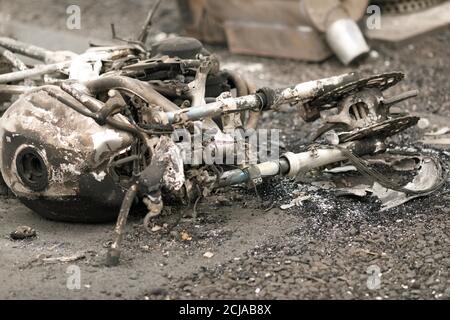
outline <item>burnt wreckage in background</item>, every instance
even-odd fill
[[[369,167],[359,156],[378,154],[386,151],[385,139],[417,123],[417,117],[389,112],[391,106],[416,95],[416,90],[385,98],[383,91],[403,80],[403,74],[395,72],[366,77],[353,73],[302,83],[283,89],[263,88],[259,89],[233,72],[222,70],[216,56],[210,53],[196,39],[179,37],[158,42],[148,50],[142,45],[145,36],[139,38],[142,42],[110,47],[94,47],[81,55],[65,52],[52,52],[1,37],[2,54],[17,71],[0,75],[0,94],[5,95],[22,94],[6,111],[1,120],[1,172],[7,185],[24,204],[41,215],[54,220],[78,222],[96,222],[117,219],[116,238],[108,254],[108,263],[113,265],[119,262],[121,240],[129,211],[137,198],[149,208],[143,225],[148,226],[150,219],[160,214],[164,205],[179,203],[187,205],[208,194],[216,188],[245,183],[256,184],[266,177],[281,175],[293,177],[308,170],[348,159],[363,173],[370,176],[387,188],[415,195],[428,194],[442,185],[442,178],[421,189],[410,189],[397,185]],[[184,163],[182,154],[209,151],[237,160],[234,137],[229,134],[230,130],[255,129],[261,113],[276,109],[284,103],[299,108],[304,121],[312,121],[321,118],[324,124],[318,136],[332,132],[332,139],[301,153],[285,153],[275,160],[251,162],[235,160],[235,164]],[[173,133],[180,129],[188,133],[187,141],[198,135],[205,136],[199,150],[192,150],[192,144],[173,139]],[[29,69],[14,53],[20,54],[46,61],[46,65]],[[436,170],[442,171],[439,161],[431,160]]]

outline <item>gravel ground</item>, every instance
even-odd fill
[[[311,198],[300,207],[284,210],[277,209],[292,198],[292,193],[299,190],[310,190],[307,183],[276,179],[262,185],[257,192],[263,201],[258,201],[254,191],[235,188],[215,194],[210,200],[199,203],[197,219],[180,218],[193,212],[191,208],[174,208],[160,219],[159,224],[167,226],[150,237],[141,226],[141,217],[133,215],[128,225],[122,264],[115,268],[105,268],[103,264],[106,248],[112,238],[113,224],[92,225],[66,224],[44,220],[13,199],[2,199],[0,206],[0,298],[123,299],[182,299],[191,298],[246,299],[316,299],[328,298],[351,299],[450,299],[450,196],[448,183],[441,191],[428,197],[415,200],[391,210],[379,212],[380,205],[374,198],[360,199],[338,197],[331,192],[310,191]],[[449,124],[450,100],[448,78],[450,72],[449,49],[450,31],[445,31],[399,48],[376,44],[371,45],[377,53],[355,68],[368,74],[396,70],[405,71],[406,78],[392,93],[418,88],[421,96],[403,104],[401,108],[430,119],[430,126],[423,130],[413,127],[393,140],[402,145],[431,149],[417,142],[425,132]],[[320,64],[232,55],[220,47],[212,47],[226,68],[237,70],[260,86],[282,86],[351,71],[333,58]],[[109,38],[109,23],[115,22],[122,35],[137,33],[140,25],[129,21],[143,21],[150,1],[108,1],[70,1],[70,5],[78,2],[82,9],[82,30],[69,31],[78,37]],[[57,30],[65,30],[65,1],[3,1],[1,5],[1,12],[27,24]],[[282,140],[290,150],[297,151],[310,137],[317,123],[307,124],[291,112],[268,114],[261,123],[262,127],[276,127],[283,130]],[[177,32],[179,26],[173,2],[166,0],[155,27],[154,37],[162,30],[168,33]],[[37,230],[37,238],[13,242],[8,234],[20,225],[28,225]],[[81,267],[81,290],[69,290],[66,285],[68,265]],[[381,273],[379,289],[369,290],[368,281],[371,266],[377,266]],[[68,264],[50,259],[77,254],[82,253],[82,259]],[[206,252],[214,253],[210,259],[203,256]],[[445,145],[438,152],[445,153]]]

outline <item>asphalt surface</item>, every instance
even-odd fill
[[[448,183],[439,192],[384,212],[379,212],[380,204],[374,197],[362,198],[339,197],[332,192],[312,191],[308,182],[298,182],[274,178],[255,191],[238,188],[224,190],[199,204],[196,219],[188,218],[194,208],[171,208],[156,222],[164,228],[150,236],[142,228],[142,216],[132,216],[127,226],[122,263],[113,269],[104,266],[106,249],[112,238],[113,223],[97,225],[67,224],[45,220],[22,205],[16,199],[2,198],[0,205],[0,298],[13,299],[41,298],[48,299],[202,299],[206,298],[231,299],[318,299],[328,298],[351,299],[450,299],[450,189]],[[426,132],[448,125],[450,117],[450,101],[448,79],[450,72],[449,49],[450,32],[446,31],[398,48],[377,44],[371,45],[375,52],[359,66],[343,67],[334,57],[320,64],[232,55],[220,47],[209,47],[221,57],[223,67],[236,70],[260,86],[279,87],[347,72],[355,69],[368,74],[397,70],[405,72],[407,78],[389,92],[393,94],[405,90],[420,89],[420,96],[401,105],[402,109],[426,117],[430,123],[425,129],[412,128],[394,138],[393,143],[402,146],[414,146],[429,153],[435,151],[447,162],[444,151],[449,151],[450,146],[428,146],[418,142]],[[97,2],[79,1],[83,16],[81,30],[70,31],[71,36],[104,39],[109,36],[109,22],[115,22],[123,34],[136,33],[149,2],[140,1],[124,2],[114,0]],[[2,11],[27,26],[41,26],[50,30],[65,32],[66,4],[62,1],[33,2],[2,0]],[[308,142],[318,123],[306,124],[294,112],[268,113],[261,122],[263,128],[274,127],[283,130],[282,140],[287,149],[297,152]],[[176,32],[179,26],[173,2],[167,1],[156,24],[153,37],[161,31]],[[36,229],[37,237],[26,240],[13,241],[8,235],[22,224]],[[287,210],[279,209],[280,205],[288,203],[299,190],[312,196],[300,206]],[[72,290],[69,282],[73,266],[79,267],[81,276],[80,289]],[[61,257],[69,257],[70,262],[59,261]],[[52,45],[64,48],[64,41]]]

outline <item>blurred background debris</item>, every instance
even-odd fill
[[[334,53],[345,65],[355,62],[367,55],[370,50],[362,32],[370,39],[399,43],[441,28],[448,26],[450,22],[450,2],[443,0],[375,0],[371,1],[367,0],[251,0],[245,1],[233,0],[229,1],[213,0],[177,0],[186,33],[201,39],[208,43],[228,44],[230,51],[234,53],[296,59],[315,62],[323,61]],[[373,23],[369,20],[378,19],[379,23]],[[377,18],[376,14],[382,14]]]

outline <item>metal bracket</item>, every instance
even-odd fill
[[[249,179],[248,181],[253,183],[254,185],[258,185],[262,183],[262,178],[260,169],[256,165],[252,165],[248,167],[243,169],[243,173],[244,172],[248,175]]]

